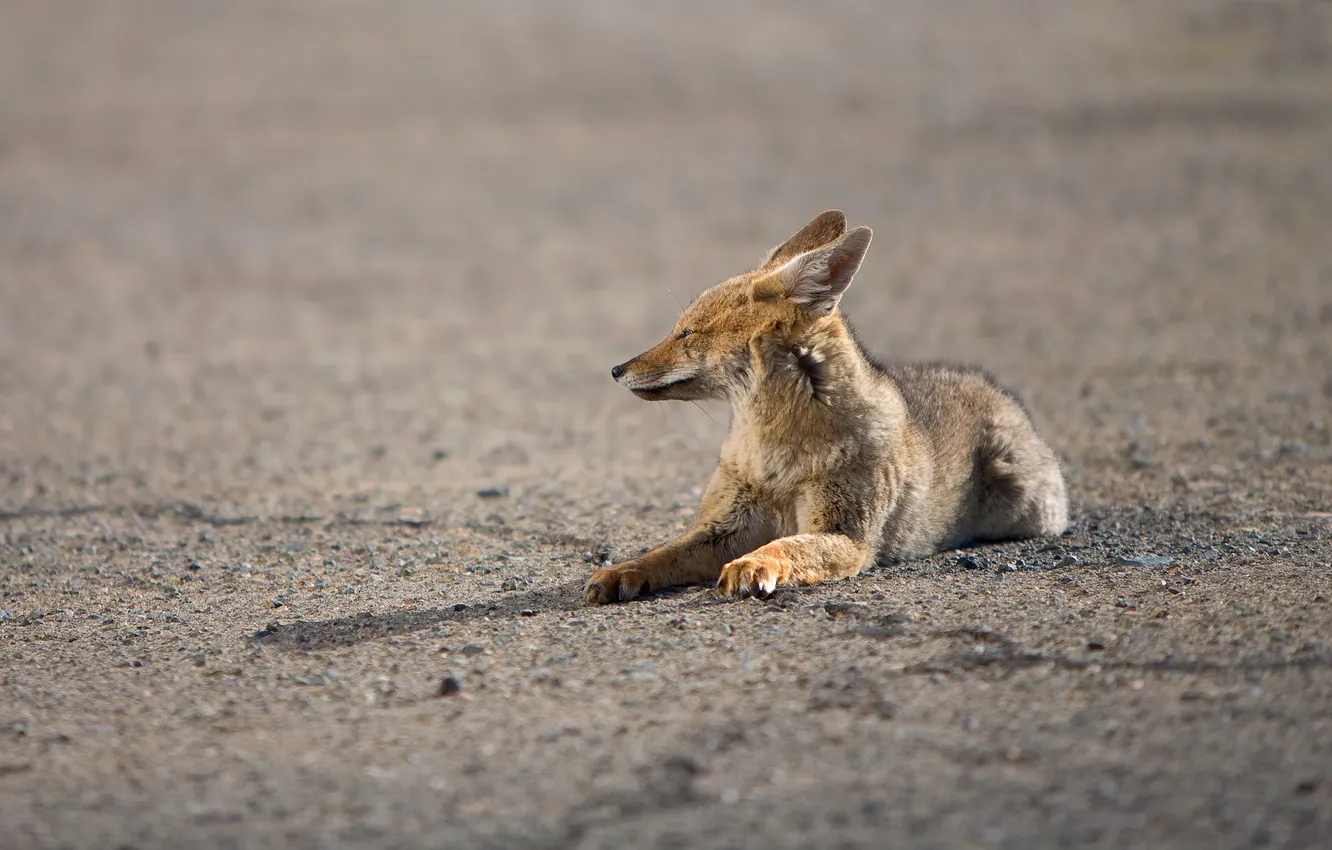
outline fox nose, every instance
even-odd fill
[[[624,374],[625,370],[624,364],[619,364],[612,367],[611,372],[612,378],[617,380]]]

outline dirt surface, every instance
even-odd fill
[[[464,11],[429,2],[26,2],[6,2],[0,34],[0,813],[5,847],[1329,847],[1332,831],[1332,4],[1289,0],[661,4],[512,2]],[[977,548],[737,605],[692,588],[606,609],[582,608],[580,586],[595,563],[626,558],[682,530],[710,473],[728,419],[724,407],[648,405],[612,384],[607,369],[659,340],[687,297],[734,273],[828,206],[877,233],[846,309],[880,356],[982,362],[1023,396],[1068,469],[1077,524],[1063,539]]]

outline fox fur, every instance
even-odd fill
[[[734,409],[731,429],[693,525],[685,534],[632,560],[594,571],[584,589],[588,603],[628,602],[643,593],[684,584],[713,584],[724,597],[766,596],[783,584],[811,584],[857,574],[869,563],[913,559],[976,542],[1058,535],[1068,527],[1068,496],[1057,458],[1038,434],[1021,404],[982,370],[948,365],[880,365],[865,352],[837,307],[860,266],[873,236],[867,226],[848,230],[842,211],[824,212],[771,252],[757,270],[727,280],[705,291],[686,309],[665,341],[611,370],[613,378],[640,398],[651,400],[727,399]]]

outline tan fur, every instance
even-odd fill
[[[843,213],[829,210],[771,252],[758,270],[726,281],[704,292],[684,313],[668,339],[612,371],[618,381],[648,400],[726,398],[735,413],[717,468],[692,527],[684,535],[633,560],[595,571],[585,587],[588,603],[626,601],[646,592],[680,584],[716,583],[719,594],[733,598],[768,594],[781,584],[810,584],[855,574],[872,561],[912,559],[975,542],[1060,534],[1069,522],[1065,485],[1055,455],[1037,434],[1021,405],[982,372],[964,367],[909,365],[877,366],[861,350],[836,306],[858,269],[870,241],[869,228],[847,229]]]

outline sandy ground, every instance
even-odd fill
[[[516,2],[464,9],[427,1],[27,2],[6,2],[0,32],[0,820],[5,848],[334,847],[1332,847],[1332,5],[1310,0],[736,3]],[[820,210],[837,206],[877,235],[846,308],[880,356],[982,362],[1023,395],[1068,468],[1077,524],[1065,538],[956,553],[738,605],[693,588],[603,610],[582,608],[580,586],[595,563],[630,556],[682,529],[712,469],[727,410],[645,404],[611,383],[607,368],[659,340],[684,299],[749,264]]]

